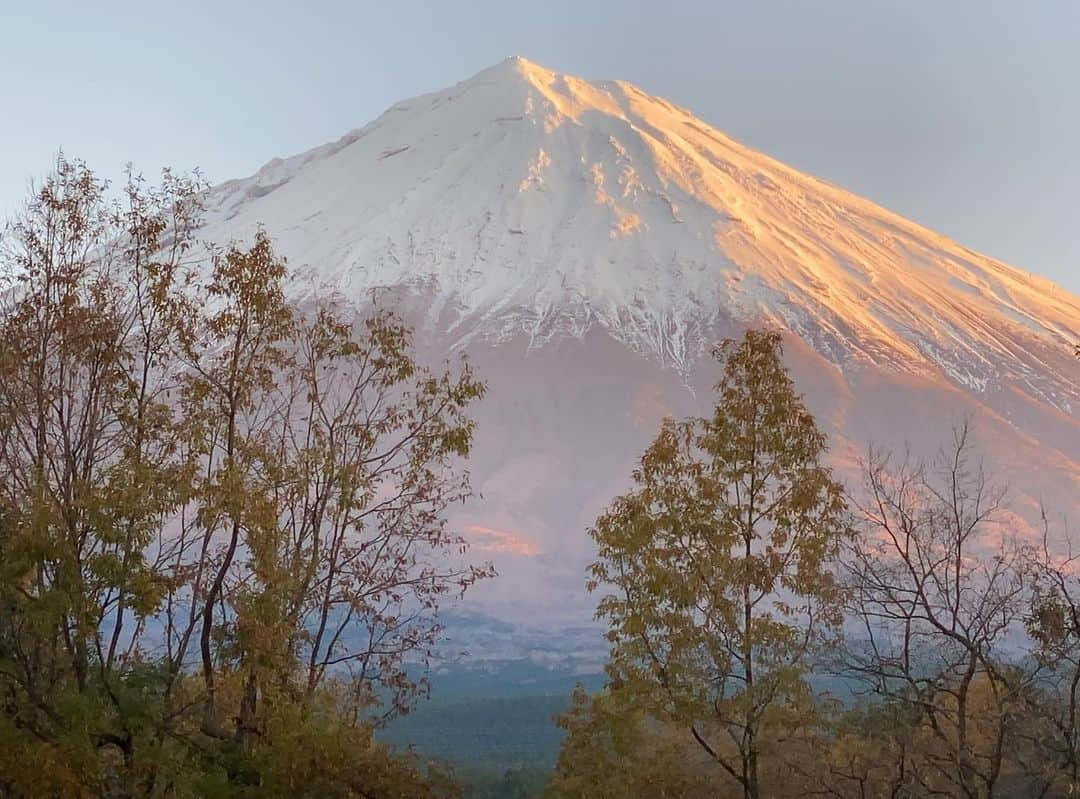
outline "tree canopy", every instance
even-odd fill
[[[764,744],[763,727],[798,725],[807,702],[806,676],[815,653],[841,618],[840,596],[830,564],[850,529],[842,488],[823,461],[827,444],[782,364],[780,333],[750,330],[741,342],[728,341],[716,351],[724,367],[712,416],[665,422],[633,473],[635,490],[616,499],[590,532],[599,547],[590,587],[605,590],[597,614],[610,622],[610,676],[657,718],[682,725],[749,798],[762,795],[758,763]]]
[[[203,187],[197,179],[166,174],[156,187],[131,174],[116,204],[86,166],[63,158],[6,233],[0,270],[9,282],[0,296],[0,760],[0,794],[14,796],[429,796],[438,790],[417,765],[373,743],[374,725],[407,709],[426,686],[406,662],[426,663],[437,644],[439,603],[492,574],[491,567],[468,562],[465,541],[447,527],[447,509],[471,494],[464,463],[475,431],[469,408],[485,391],[465,360],[434,372],[415,360],[409,330],[393,314],[376,310],[363,319],[333,305],[299,308],[285,299],[286,266],[263,231],[247,246],[203,249],[196,241]]]

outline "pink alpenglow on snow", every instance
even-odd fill
[[[295,272],[290,289],[298,299],[333,294],[363,310],[374,296],[403,310],[433,359],[466,350],[491,389],[480,407],[473,473],[483,498],[467,506],[459,522],[466,535],[490,552],[505,577],[481,588],[502,613],[526,617],[538,610],[580,619],[592,607],[583,590],[583,566],[591,555],[585,529],[607,501],[625,486],[634,462],[664,414],[699,412],[708,406],[717,371],[709,353],[715,342],[750,325],[771,324],[787,331],[787,360],[800,389],[830,435],[832,458],[846,478],[869,442],[931,456],[956,424],[970,418],[979,450],[1011,489],[1018,520],[1037,520],[1039,503],[1063,513],[1080,493],[1080,371],[1071,347],[1080,337],[1080,299],[1042,278],[986,257],[842,189],[813,178],[734,141],[690,112],[620,81],[586,81],[514,57],[446,90],[399,102],[374,121],[335,142],[267,165],[250,178],[227,182],[213,190],[207,234],[216,241],[246,237],[264,223]]]

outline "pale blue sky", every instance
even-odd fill
[[[25,196],[28,179],[46,172],[56,149],[84,158],[100,173],[117,177],[128,160],[149,174],[166,164],[183,169],[198,165],[215,182],[249,174],[271,158],[309,149],[363,124],[400,99],[450,85],[513,53],[586,78],[622,78],[680,104],[731,135],[799,168],[856,191],[980,251],[1050,277],[1080,294],[1080,4],[1072,0],[1029,2],[822,0],[818,2],[664,2],[605,2],[586,0],[399,2],[187,0],[183,2],[0,0],[0,215],[7,216]]]

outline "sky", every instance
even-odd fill
[[[198,167],[212,183],[251,174],[268,160],[313,148],[371,120],[396,101],[454,84],[510,55],[521,55],[550,68],[592,79],[624,79],[687,108],[728,134],[795,167],[854,191],[977,250],[1047,277],[1080,295],[1080,46],[1080,4],[1074,0],[905,2],[883,0],[620,2],[593,0],[350,2],[346,0],[127,2],[116,0],[0,0],[0,216],[8,217],[26,197],[30,180],[46,174],[57,150],[85,160],[102,176],[118,178],[127,162],[148,175],[167,165],[182,170]]]

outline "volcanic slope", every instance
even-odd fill
[[[373,122],[328,145],[269,163],[251,177],[219,185],[210,196],[207,236],[218,241],[247,238],[262,223],[294,269],[289,291],[300,301],[333,295],[363,311],[373,295],[404,310],[430,358],[466,350],[491,388],[479,410],[473,481],[483,494],[457,521],[509,577],[484,589],[493,609],[506,618],[531,618],[538,610],[575,620],[591,604],[582,594],[582,566],[591,554],[584,530],[610,497],[625,486],[636,457],[664,415],[705,409],[718,369],[708,354],[715,342],[752,324],[772,324],[787,331],[787,358],[801,390],[832,437],[832,458],[848,478],[869,442],[931,455],[964,419],[971,420],[979,452],[1010,491],[1019,516],[1036,519],[1039,504],[1066,513],[1080,495],[1080,371],[1071,347],[1080,337],[1080,300],[1049,281],[985,257],[870,202],[739,144],[683,109],[621,81],[586,81],[513,57],[453,87],[396,104]]]

